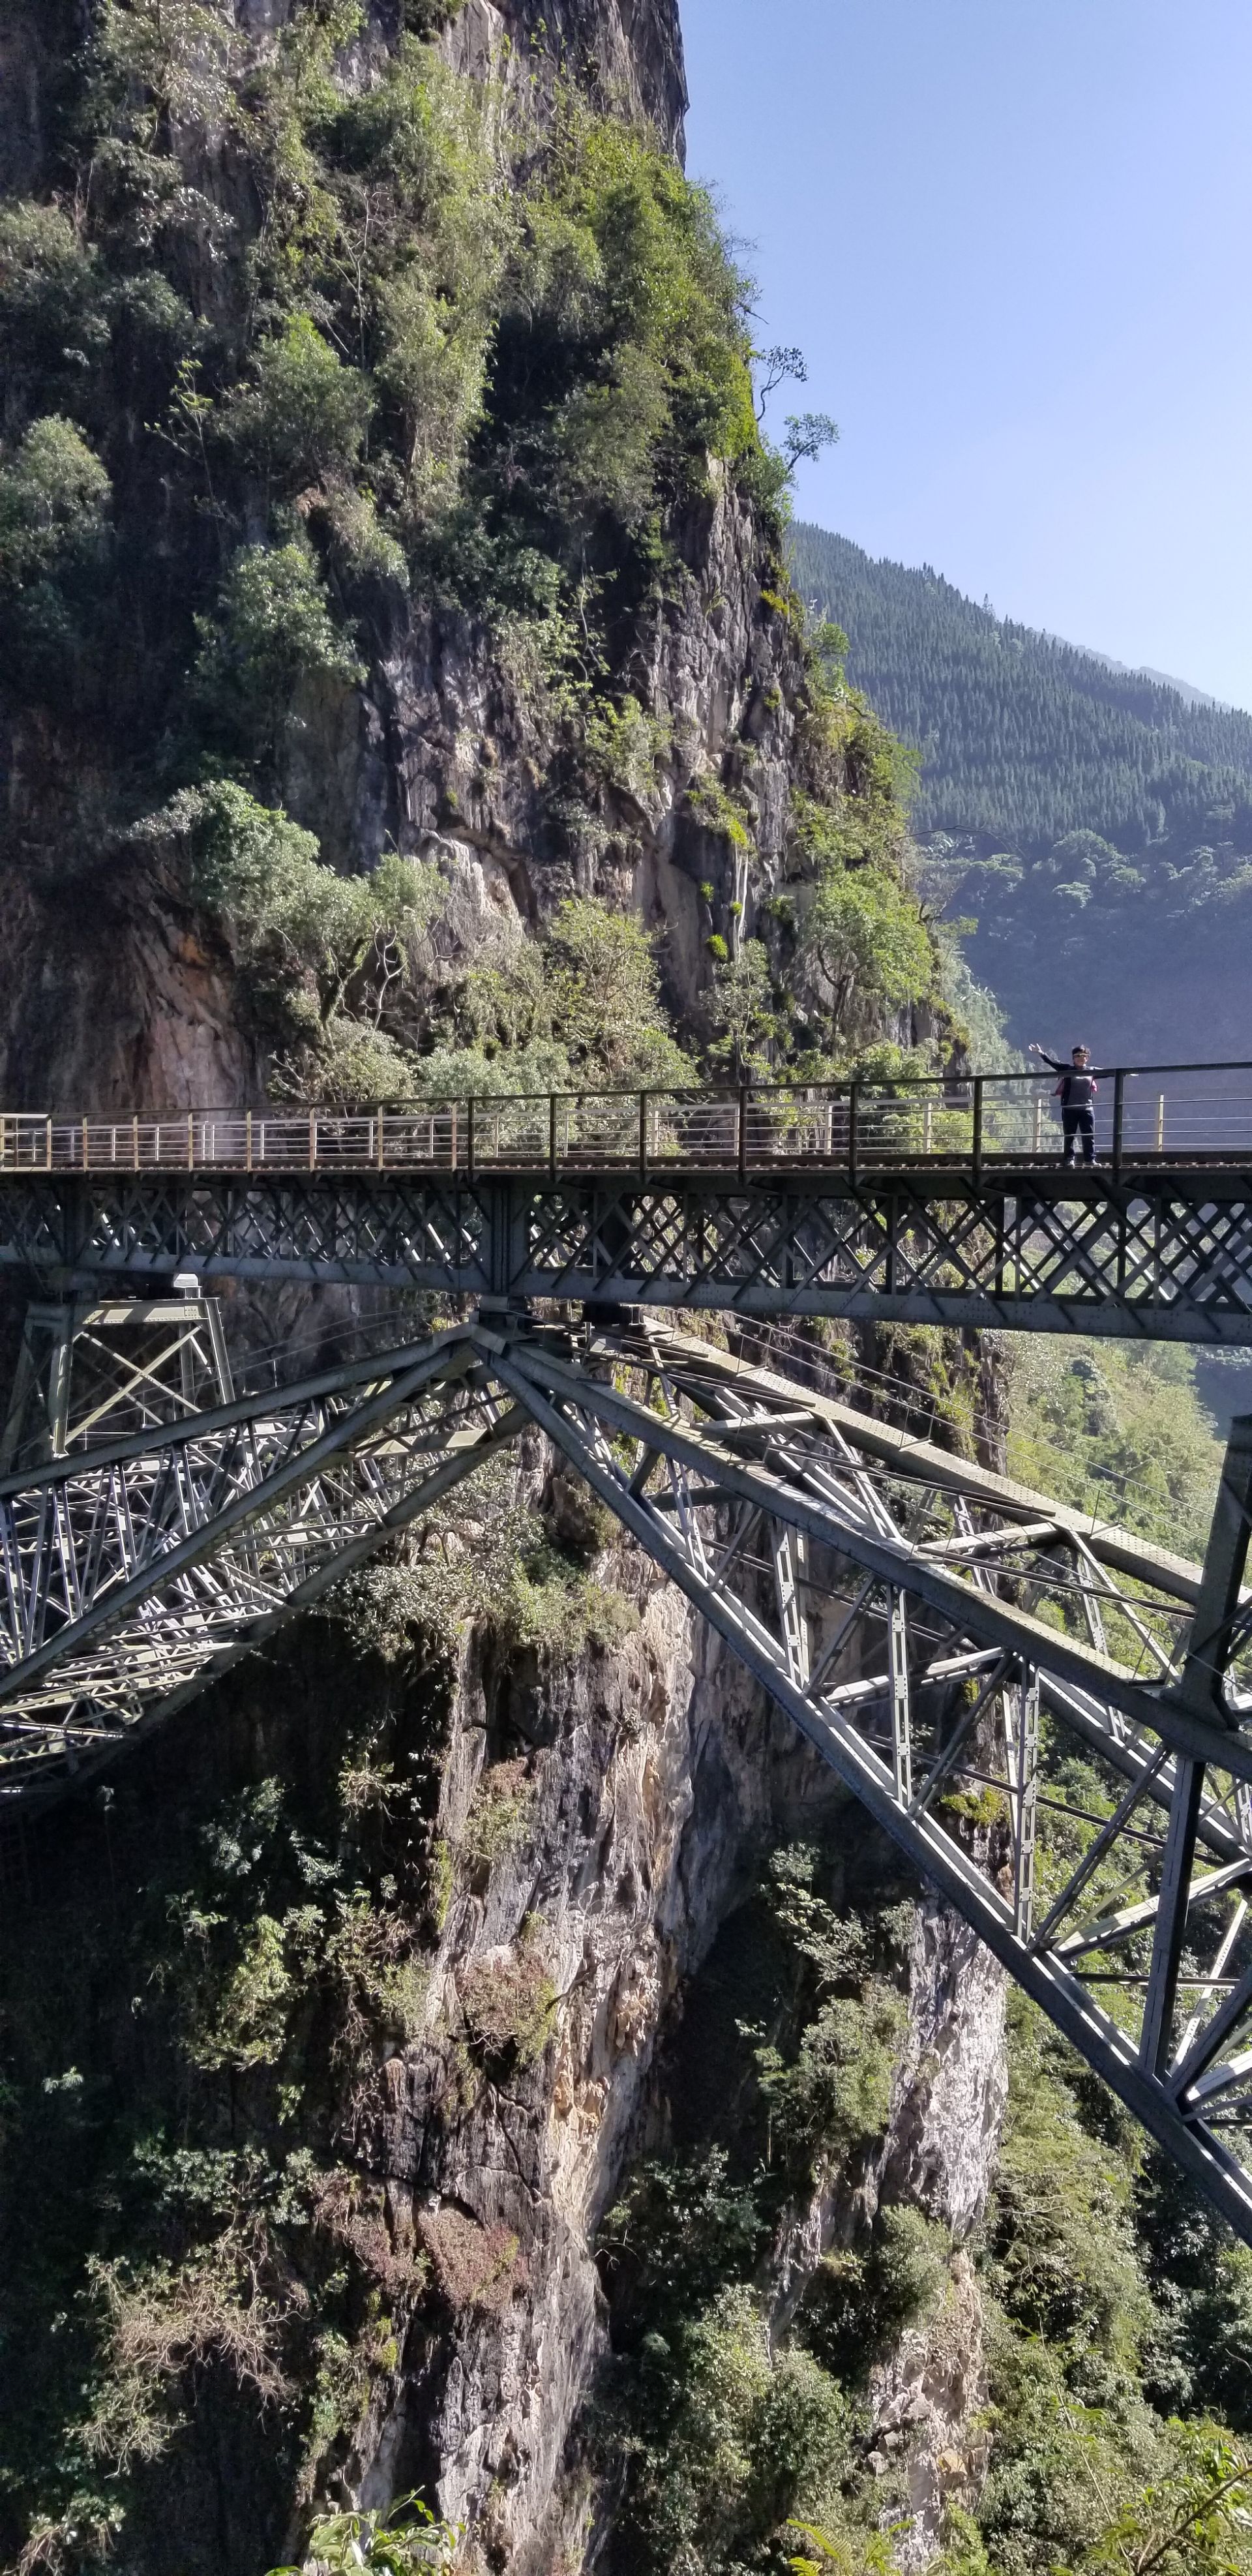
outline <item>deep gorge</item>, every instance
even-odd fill
[[[1113,2507],[1187,2468],[1171,2414],[1246,2426],[1250,2270],[948,1915],[908,1880],[821,1767],[535,1436],[401,1549],[192,1706],[106,1780],[2,1847],[0,2551],[16,2569],[247,2576],[300,2559],[336,2509],[381,2513],[414,2492],[463,2535],[461,2565],[511,2576],[778,2576],[789,2566],[1027,2576],[1088,2564]],[[891,1071],[963,1060],[970,1040],[909,879],[896,750],[790,592],[784,562],[787,466],[757,424],[749,290],[682,163],[682,39],[670,0],[356,7],[353,0],[12,4],[0,19],[0,734],[6,1103],[99,1113],[274,1099],[348,1104],[769,1069]],[[829,1379],[998,1460],[1015,1425],[1012,1355],[901,1329],[808,1337]],[[231,1300],[238,1344],[442,1320],[415,1296],[380,1320],[362,1299]],[[1034,1388],[1034,1436],[1076,1457],[1141,1388]],[[1145,1408],[1205,1438],[1167,1366]]]

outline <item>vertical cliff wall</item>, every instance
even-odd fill
[[[607,102],[647,121],[671,150],[681,156],[687,96],[679,18],[673,0],[604,0],[604,5],[588,6],[584,0],[560,0],[550,7],[537,0],[465,0],[441,39],[448,59],[465,69],[503,68],[510,80],[531,82],[538,66],[546,98],[554,72],[593,86]]]
[[[43,1109],[179,1108],[330,1081],[413,1086],[466,1054],[501,1088],[557,1061],[622,1080],[644,1044],[683,1064],[809,1059],[946,1032],[927,935],[901,881],[890,745],[804,637],[779,564],[781,469],[757,434],[744,299],[705,204],[682,182],[683,56],[670,0],[208,6],[11,9],[0,37],[0,321],[8,357],[0,491],[3,1032],[6,1100]],[[523,2576],[594,2563],[635,2572],[663,2543],[667,2471],[648,2465],[647,2288],[599,2242],[640,2155],[729,2175],[754,2210],[733,2285],[764,2408],[808,2302],[795,2373],[833,2422],[849,2296],[875,2312],[881,2473],[930,2548],[979,2381],[975,2303],[956,2254],[984,2196],[1002,2096],[995,1984],[850,1820],[829,1777],[537,1449],[276,1657],[211,1694],[104,1790],[4,1856],[16,1938],[10,1950],[5,2549],[68,2572],[117,2551],[136,2576],[261,2576],[336,2503],[376,2510],[418,2487],[467,2530],[465,2565]],[[964,2360],[944,2378],[930,2344],[903,2346],[871,2241],[879,2206],[917,2217]],[[610,992],[570,966],[607,922],[635,924],[633,1003],[606,1054]],[[709,2000],[758,1925],[775,1963],[755,2037]],[[785,2156],[771,2125],[772,2052],[795,2079]],[[850,2440],[822,2457],[831,2502],[866,2473]],[[742,2503],[776,2536],[800,2489]],[[834,2070],[799,2111],[800,2069],[830,2044]],[[838,886],[826,946],[804,934],[822,884]],[[748,2165],[719,2120],[740,2089]]]

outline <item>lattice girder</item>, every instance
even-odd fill
[[[330,1371],[289,1390],[246,1399],[95,1451],[68,1455],[31,1476],[0,1479],[0,1798],[41,1795],[161,1716],[416,1517],[521,1426],[486,1385],[464,1332],[452,1332],[424,1350],[383,1355]]]
[[[864,1175],[648,1176],[356,1172],[0,1174],[0,1264],[74,1280],[87,1290],[104,1278],[163,1282],[188,1269],[206,1284],[225,1277],[425,1288],[457,1296],[739,1310],[746,1315],[844,1315],[1058,1332],[1135,1334],[1229,1346],[1252,1344],[1252,1172],[1163,1166],[1128,1174],[877,1170]]]
[[[40,1798],[162,1717],[428,1508],[530,1422],[540,1426],[844,1783],[1250,2242],[1252,2186],[1241,2155],[1252,2113],[1252,1738],[1245,1673],[1252,1609],[1244,1582],[1252,1491],[1252,1424],[1235,1427],[1204,1569],[648,1318],[574,1334],[527,1327],[503,1312],[408,1348],[0,1483],[0,1800]]]
[[[1005,1482],[873,1426],[873,1466],[847,1437],[845,1409],[800,1398],[799,1391],[669,1334],[605,1340],[600,1368],[510,1340],[495,1352],[500,1377],[888,1832],[971,1921],[1011,1972],[1246,2237],[1252,2238],[1252,2182],[1222,2134],[1252,2090],[1252,1945],[1244,1928],[1252,1865],[1247,1796],[1252,1750],[1240,1703],[1228,1706],[1212,1609],[1212,1569],[1187,1568],[1119,1532],[1088,1530]],[[1064,1635],[1001,1595],[1026,1589],[1079,1616],[1097,1565],[1104,1618],[1154,1638],[1160,1681],[1149,1687],[1090,1641]],[[902,1484],[914,1521],[940,1492],[972,1504],[985,1526],[962,1533],[956,1512],[937,1546],[897,1519],[894,1560],[882,1519],[883,1498]],[[1077,1701],[1082,1745],[1096,1751],[1089,1815],[1056,1790]],[[610,1357],[635,1363],[670,1400],[668,1420],[603,1374]],[[992,1869],[943,1811],[992,1800]],[[833,1679],[826,1628],[838,1646],[854,1633],[874,1673]],[[722,1550],[693,1532],[691,1507],[717,1499],[733,1533]],[[794,1541],[801,1532],[808,1548],[809,1638],[798,1646]],[[1144,1890],[1129,1907],[1090,1902],[1129,1871]],[[1248,1490],[1227,1481],[1246,1548]],[[1106,1544],[1131,1575],[1117,1579],[1098,1553]],[[883,1452],[893,1446],[906,1477],[884,1475]],[[867,1509],[867,1474],[876,1481],[879,1511]],[[1089,1848],[1066,1854],[1076,1827]],[[994,1498],[1004,1526],[986,1527]]]

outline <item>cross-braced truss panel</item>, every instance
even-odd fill
[[[499,1285],[516,1295],[563,1294],[586,1299],[617,1294],[654,1305],[729,1306],[752,1312],[909,1312],[943,1320],[1030,1320],[1089,1328],[1088,1317],[1137,1314],[1142,1328],[1182,1337],[1239,1340],[1252,1330],[1252,1193],[1208,1201],[1158,1187],[1149,1197],[1109,1185],[1078,1197],[948,1183],[946,1195],[911,1175],[828,1189],[721,1183],[671,1188],[569,1182],[528,1193],[512,1226],[513,1264]]]
[[[90,1281],[124,1274],[160,1283],[189,1268],[203,1284],[223,1277],[423,1287],[454,1295],[637,1303],[756,1314],[860,1314],[1053,1331],[1107,1331],[1233,1345],[1252,1344],[1252,1173],[1189,1170],[1015,1177],[999,1166],[990,1174],[912,1169],[826,1176],[488,1173],[413,1174],[365,1170],[275,1174],[128,1172],[0,1176],[0,1263]]]
[[[0,1480],[0,1794],[39,1795],[104,1756],[269,1633],[461,1480],[519,1426],[459,1334],[428,1349],[371,1359],[264,1398],[245,1400],[105,1449],[52,1461],[36,1474]]]

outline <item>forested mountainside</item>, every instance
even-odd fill
[[[791,561],[800,592],[848,634],[848,675],[920,758],[913,822],[932,859],[931,887],[952,913],[978,921],[967,948],[970,965],[1005,1005],[1016,1038],[1067,1039],[1084,1026],[1105,1057],[1247,1056],[1251,1042],[1239,960],[1252,932],[1252,717],[1196,699],[979,608],[934,572],[874,560],[846,540],[803,523],[791,530]]]
[[[18,2576],[259,2576],[280,2563],[495,2576],[764,2576],[1121,2568],[1127,2545],[1167,2576],[1248,2564],[1238,2438],[1248,2431],[1249,2265],[1030,2017],[1007,2016],[999,1973],[893,1858],[728,1657],[535,1438],[90,1788],[0,1845],[0,2551]],[[671,0],[8,0],[0,12],[0,887],[6,1102],[87,1110],[315,1096],[352,1103],[739,1066],[936,1064],[962,1046],[935,942],[908,884],[893,741],[807,634],[782,561],[786,474],[755,425],[748,289],[681,162],[683,57]],[[1207,1444],[1183,1368],[1072,1361],[1031,1393],[1041,1458],[1142,1483],[1141,1513],[1199,1529]],[[1004,1442],[1007,1357],[932,1333],[808,1337],[805,1359],[910,1422],[994,1457]],[[333,1351],[342,1302],[238,1300],[230,1329]],[[444,1318],[414,1297],[372,1325],[417,1336]],[[965,1827],[991,1867],[997,1811],[975,1797]]]

